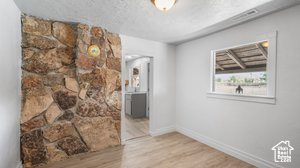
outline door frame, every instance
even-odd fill
[[[137,52],[133,51],[123,50],[122,52],[121,73],[121,77],[122,83],[121,81],[122,87],[122,101],[121,120],[121,144],[124,145],[126,141],[125,136],[125,123],[123,122],[125,118],[125,74],[124,74],[126,70],[125,60],[125,56],[128,55],[139,55],[138,59],[139,58],[150,58],[150,65],[149,80],[150,78],[149,85],[150,90],[149,93],[149,130],[148,135],[152,136],[151,135],[151,132],[153,132],[155,123],[155,119],[154,105],[153,97],[154,89],[154,56],[150,56]]]

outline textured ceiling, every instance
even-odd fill
[[[249,10],[255,8],[260,12],[253,17],[256,17],[286,7],[293,5],[300,0],[178,0],[174,7],[169,12],[162,12],[155,8],[149,0],[14,0],[21,11],[27,14],[49,19],[74,22],[81,22],[103,27],[111,31],[122,34],[132,36],[158,41],[172,43],[179,43],[197,37],[202,36],[239,23],[246,20],[236,21],[233,22],[231,18]]]

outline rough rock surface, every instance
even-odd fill
[[[99,103],[105,103],[105,88],[100,89],[102,90],[96,89],[91,89],[93,88],[89,89],[87,94],[88,96],[89,97],[95,100]]]
[[[99,69],[96,69],[90,73],[82,74],[79,75],[79,81],[82,83],[89,83],[92,88],[97,89],[101,89],[101,87],[105,87],[106,91],[106,95],[110,94],[115,90],[121,87],[120,86],[121,75],[118,71],[107,69],[101,68],[97,68]]]
[[[47,93],[49,94],[47,94],[43,96],[33,96],[27,97],[25,102],[21,116],[21,123],[24,123],[28,121],[34,117],[40,114],[46,110],[47,110],[50,105],[52,104],[53,100],[51,94]]]
[[[97,63],[97,58],[93,57],[92,57],[81,55],[81,57],[80,55],[76,61],[76,65],[80,68],[86,70],[90,70],[96,67]]]
[[[65,65],[69,65],[71,64],[75,61],[75,57],[74,53],[73,48],[68,47],[66,48],[58,48],[57,52],[60,58],[61,58],[61,62]]]
[[[53,30],[52,32],[54,37],[56,38],[62,43],[70,47],[74,47],[76,42],[76,37],[75,33],[73,29],[70,25],[64,23],[58,22],[56,22],[52,24],[53,28]]]
[[[91,31],[92,36],[98,37],[102,37],[103,35],[103,30],[99,27],[93,27],[92,26]]]
[[[100,89],[106,85],[106,69],[102,68],[100,69],[96,69],[91,72],[92,73],[80,74],[79,77],[79,81],[82,83],[89,83],[91,87],[96,89]]]
[[[74,113],[70,110],[66,110],[63,115],[60,116],[57,120],[59,121],[64,120],[71,121],[74,117]]]
[[[57,143],[59,148],[64,151],[70,156],[70,155],[74,155],[76,154],[88,152],[88,149],[82,141],[77,137],[72,136],[61,140]]]
[[[39,164],[46,163],[47,161],[46,151],[44,147],[42,133],[43,132],[39,129],[40,130],[35,130],[31,132],[25,134],[21,137],[22,151],[23,158],[24,164],[30,167],[33,165],[37,165]]]
[[[29,76],[24,76],[22,79],[22,88],[24,92],[25,90],[26,94],[27,95],[28,95],[32,94],[37,93],[44,89],[43,80],[41,76],[35,75],[27,75]]]
[[[121,40],[119,36],[115,34],[111,33],[107,33],[108,40],[110,44],[110,47],[112,51],[114,57],[121,58],[122,54],[121,56]]]
[[[78,35],[77,42],[83,42],[81,43],[88,45],[86,44],[90,44],[91,40],[91,38],[88,30],[83,30],[79,28],[78,31]]]
[[[118,132],[118,134],[121,138],[121,121],[120,120],[116,120],[115,122],[115,126]],[[120,115],[120,114],[119,113],[119,115]]]
[[[82,41],[84,40],[80,40],[80,42],[79,40],[77,45],[78,45],[79,52],[85,54],[89,53],[87,52],[88,50],[88,45],[87,44]]]
[[[68,156],[65,152],[58,149],[56,147],[54,144],[48,144],[46,145],[48,160],[50,162],[55,162],[67,159],[68,157]]]
[[[112,93],[115,89],[119,88],[119,80],[121,79],[121,75],[118,71],[112,70],[107,70],[106,77],[106,94],[108,94]]]
[[[47,152],[45,148],[34,149],[23,147],[22,148],[22,153],[24,165],[25,168],[30,167],[35,167],[33,166],[43,164],[47,163]]]
[[[74,92],[78,92],[79,91],[79,87],[77,82],[76,79],[72,78],[65,78],[65,82],[66,88]]]
[[[121,119],[121,115],[120,110],[117,110],[115,111],[107,113],[110,114],[111,117],[116,121],[120,121]]]
[[[119,46],[113,45],[112,44],[111,48],[113,52],[114,57],[116,57],[121,58],[122,54],[120,53],[122,52]]]
[[[23,32],[34,35],[46,36],[51,35],[51,22],[49,21],[39,19],[27,16],[26,16],[22,18],[23,30]]]
[[[121,46],[121,40],[119,36],[119,35],[113,33],[107,32],[107,36],[108,40],[111,45]]]
[[[33,56],[36,51],[37,53],[37,49],[33,48],[24,48],[23,51],[22,58],[23,56],[23,61],[25,61],[29,59]]]
[[[59,57],[57,53],[57,49],[50,49],[52,50],[47,50],[39,52],[34,53],[34,54],[31,58],[26,60],[23,64],[23,68],[28,71],[31,72],[45,74],[49,73],[49,72],[60,68],[62,65],[61,59]]]
[[[107,58],[107,62],[106,63],[108,68],[111,69],[121,72],[121,59],[119,58],[113,57],[111,58]]]
[[[53,103],[48,109],[45,114],[45,117],[48,123],[51,124],[55,121],[56,118],[62,114],[61,110],[59,108],[56,103]]]
[[[59,43],[54,39],[47,38],[47,37],[32,35],[25,35],[25,38],[23,38],[23,46],[26,47],[32,47],[40,49],[52,49],[58,47]]]
[[[93,118],[76,119],[74,123],[77,129],[85,142],[91,151],[98,151],[105,148],[115,146],[120,144],[120,141],[117,129],[116,130],[115,125],[111,118],[96,117],[94,118]]]
[[[73,93],[70,93],[66,91],[58,91],[54,93],[54,98],[56,102],[57,102],[61,109],[65,110],[71,108],[75,106],[77,102],[77,96],[72,94]]]
[[[66,66],[61,67],[58,71],[60,73],[64,74],[64,75],[72,78],[76,78],[77,77],[76,70],[75,68],[68,66],[70,67]]]
[[[79,97],[80,98],[83,100],[84,100],[86,96],[87,90],[86,88],[83,88],[80,90]]]
[[[43,138],[42,134],[43,134],[41,130],[39,129],[37,130],[35,130],[28,133],[25,133],[21,138],[21,143],[23,147],[36,149],[41,148],[43,148],[44,147],[43,142]]]
[[[104,52],[103,51],[105,50],[102,50],[101,49],[105,49],[105,47],[107,42],[104,37],[99,37],[101,38],[94,36],[92,36],[91,39],[91,44],[97,45],[100,49],[101,51],[103,54]]]
[[[22,124],[21,125],[21,133],[23,134],[28,132],[34,129],[40,128],[46,125],[46,121],[45,121],[44,117],[40,116],[40,117],[35,118]]]
[[[56,73],[54,74],[49,74],[44,77],[43,80],[44,85],[49,86],[50,86],[63,85],[64,83],[64,75],[60,73]]]
[[[88,31],[90,29],[89,26],[89,25],[81,23],[77,23],[79,24],[77,25],[78,29],[82,30],[83,31]]]
[[[77,110],[77,114],[83,117],[92,117],[105,116],[105,112],[107,111],[107,105],[104,103],[99,103],[93,99],[89,99],[91,98],[85,100],[79,104]]]
[[[43,129],[43,134],[44,138],[45,138],[51,142],[57,141],[58,140],[72,135],[76,135],[75,129],[74,128],[71,122],[61,122],[59,123],[55,123],[51,126]]]
[[[40,19],[28,16],[22,16],[22,38],[22,94],[21,133],[21,146],[23,166],[28,168],[33,167],[38,167],[49,163],[67,159],[71,156],[86,152],[97,151],[111,146],[120,145],[121,77],[121,40],[117,34],[110,33],[99,27],[90,27],[84,24],[69,23],[52,21]],[[100,49],[100,55],[96,57],[89,56],[87,50],[90,45],[97,45]]]
[[[120,91],[114,91],[110,96],[106,97],[106,101],[108,105],[108,106],[113,107],[114,107],[119,110],[121,110],[122,104],[121,100],[122,94]]]

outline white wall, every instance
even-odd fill
[[[166,44],[142,39],[121,35],[123,55],[128,54],[136,54],[144,56],[153,56],[153,108],[150,112],[150,122],[154,122],[150,126],[150,131],[153,135],[158,134],[169,131],[174,129],[175,119],[175,47],[171,45]],[[152,114],[154,118],[151,118]],[[122,59],[125,60],[125,58]],[[124,62],[123,65],[124,68]]]
[[[299,167],[300,163],[300,90],[300,41],[300,5],[292,8],[270,15],[264,17],[202,38],[179,45],[176,50],[176,126],[179,131],[211,145],[226,152],[233,154],[258,166],[262,167],[273,164],[273,151],[270,149],[279,142],[283,140],[289,140],[295,149],[292,153],[292,163],[288,163],[276,164],[286,167]],[[278,30],[277,67],[277,101],[276,105],[263,104],[230,100],[208,98],[206,93],[210,90],[210,55],[211,50],[233,46],[248,38],[277,30]]]
[[[20,109],[20,74],[21,50],[20,46],[21,36],[21,31],[20,12],[12,0],[1,0],[0,3],[0,70],[0,76],[1,80],[0,85],[0,168],[13,168],[17,167],[20,161],[19,123]]]

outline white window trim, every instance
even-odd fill
[[[209,98],[213,98],[224,99],[241,101],[254,102],[261,103],[276,104],[276,76],[277,48],[277,31],[273,31],[275,32],[268,33],[248,39],[247,41],[238,43],[238,45],[234,46],[228,47],[221,49],[212,50],[211,53],[211,71],[210,77],[211,75],[210,84],[210,89],[207,95]],[[268,79],[267,86],[267,96],[246,95],[232,94],[214,92],[215,76],[215,55],[217,51],[235,48],[250,44],[261,42],[263,42],[264,41],[268,41],[269,43],[268,51],[267,70],[267,75]]]

